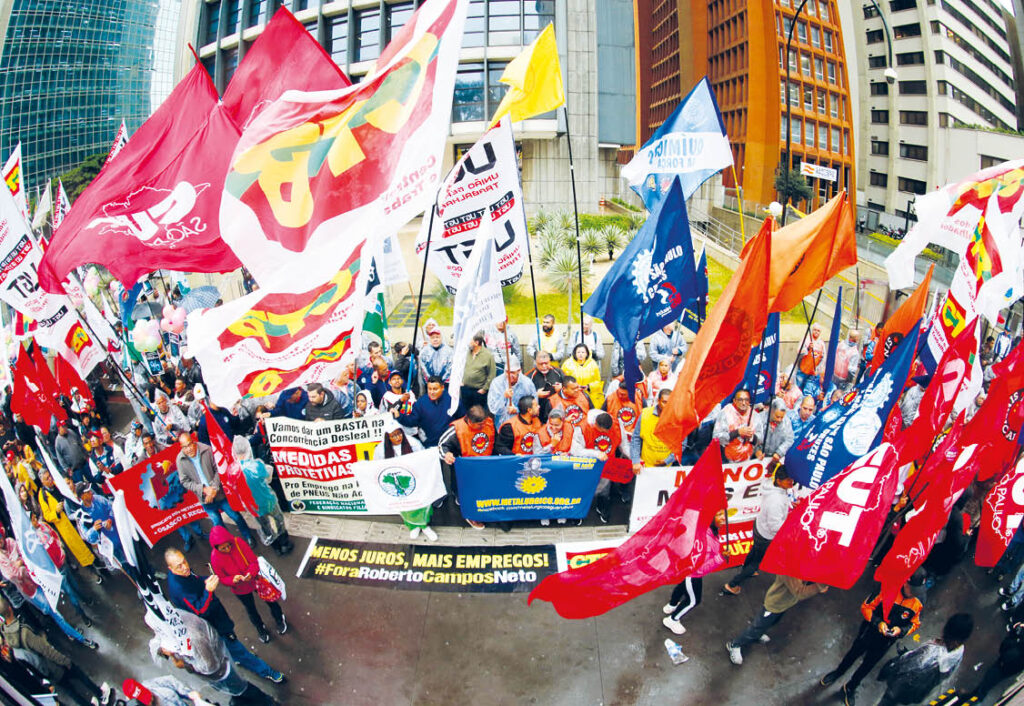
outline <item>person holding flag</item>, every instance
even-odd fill
[[[255,540],[242,515],[230,507],[222,489],[217,468],[210,445],[196,442],[188,432],[181,432],[177,438],[182,448],[176,459],[180,481],[183,487],[196,495],[214,526],[223,526],[221,512],[225,513],[235,522],[242,537],[251,547],[255,547]]]
[[[236,435],[232,442],[232,452],[240,467],[247,486],[255,503],[254,516],[259,524],[265,541],[269,541],[279,556],[286,556],[294,550],[294,545],[290,539],[276,494],[269,484],[273,476],[273,469],[260,459],[254,457],[250,441],[243,435]]]

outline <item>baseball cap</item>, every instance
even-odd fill
[[[153,696],[151,691],[134,679],[129,678],[124,680],[122,686],[122,690],[127,698],[133,699],[146,706],[150,706],[153,701]]]

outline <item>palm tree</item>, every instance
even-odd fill
[[[604,246],[608,253],[609,261],[613,260],[615,250],[621,248],[625,239],[626,234],[624,230],[618,226],[612,225],[607,225],[601,232]]]
[[[601,231],[593,228],[582,231],[580,239],[580,248],[582,252],[588,256],[591,263],[595,260],[597,256],[605,250],[605,242]]]
[[[571,293],[578,285],[577,281],[579,277],[578,269],[579,265],[575,250],[560,249],[543,269],[548,281],[561,293]],[[592,273],[589,261],[582,261],[582,270],[583,279],[585,287]]]

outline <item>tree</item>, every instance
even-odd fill
[[[813,190],[803,175],[797,170],[789,170],[787,178],[784,166],[780,166],[776,173],[774,185],[781,202],[785,203],[788,197],[790,202],[794,203],[805,200],[810,200],[813,195]]]
[[[72,203],[98,175],[105,161],[107,153],[101,152],[88,157],[76,167],[60,175],[60,179]],[[52,181],[53,193],[56,194],[57,180]]]

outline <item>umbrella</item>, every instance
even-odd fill
[[[158,302],[153,301],[137,302],[132,311],[131,317],[133,321],[137,321],[149,318],[160,318],[161,314],[161,308]]]
[[[216,287],[207,285],[195,288],[184,296],[177,306],[184,307],[187,312],[191,312],[199,309],[212,308],[221,299],[221,295],[219,291]]]

